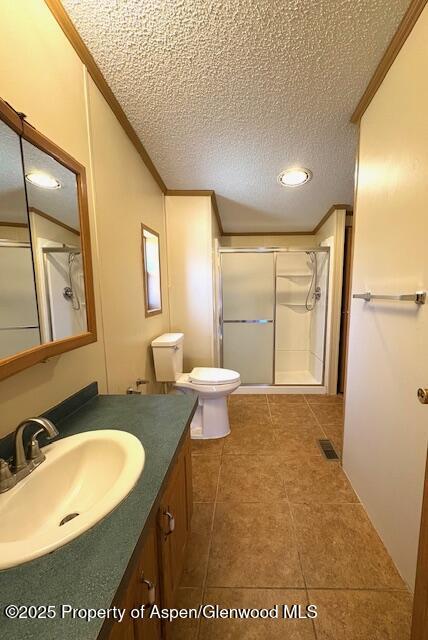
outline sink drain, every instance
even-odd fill
[[[79,515],[78,511],[67,515],[60,521],[59,526],[61,526],[78,516]]]

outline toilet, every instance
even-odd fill
[[[212,439],[226,437],[230,432],[227,404],[227,396],[237,389],[241,382],[239,372],[221,368],[196,367],[189,373],[183,373],[183,333],[165,333],[151,342],[152,347],[157,381],[173,383],[176,390],[182,393],[196,393],[198,397],[198,406],[191,424],[191,437],[195,439]]]

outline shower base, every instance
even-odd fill
[[[269,385],[243,384],[231,395],[246,394],[307,394],[311,395],[318,394],[320,395],[327,394],[327,390],[325,386],[317,384],[318,385]]]
[[[309,370],[301,370],[299,371],[276,372],[275,377],[275,384],[286,385],[319,385],[320,381],[315,378]]]

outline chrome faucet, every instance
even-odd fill
[[[0,493],[7,491],[17,484],[21,480],[28,475],[45,460],[45,456],[41,451],[37,439],[38,435],[45,432],[49,440],[58,435],[58,431],[54,424],[46,418],[30,418],[26,419],[19,424],[15,432],[14,441],[15,456],[9,464],[4,460],[0,459]],[[27,425],[38,424],[41,428],[33,434],[28,449],[28,456],[25,454],[23,440],[24,431]]]

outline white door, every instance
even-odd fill
[[[221,258],[222,298],[222,333],[223,367],[239,371],[243,384],[273,384],[274,318],[275,287],[274,282],[274,254],[257,252],[236,253],[222,253]]]
[[[411,301],[373,300],[369,302],[353,298],[351,306],[346,396],[344,447],[344,469],[399,570],[412,589],[414,584],[428,438],[428,405],[422,405],[417,398],[418,387],[428,387],[428,304],[418,305]],[[418,73],[425,73],[428,60],[428,49],[425,35],[420,34],[419,46],[414,49],[414,58],[408,67],[395,66],[365,115],[361,126],[356,205],[352,295],[367,292],[380,295],[409,294],[428,289],[427,213],[428,195],[428,151],[427,136],[428,84],[420,91],[411,85]],[[414,100],[409,100],[410,91],[414,91]]]

